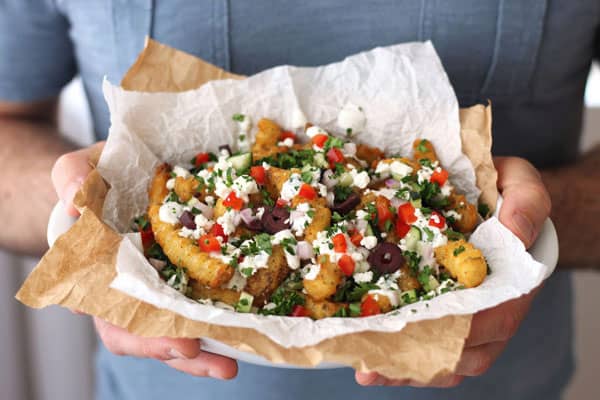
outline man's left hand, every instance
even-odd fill
[[[426,384],[408,380],[392,380],[372,372],[356,372],[356,380],[359,384],[367,386],[376,385],[428,387],[452,387],[458,385],[465,377],[481,375],[486,372],[505,348],[509,340],[515,333],[528,312],[532,301],[540,288],[536,288],[528,294],[475,314],[472,319],[471,330],[460,360],[454,373],[446,376],[439,377]],[[540,173],[526,160],[512,157],[498,157],[494,159],[498,175],[498,187],[504,199],[499,215],[500,221],[522,240],[527,249],[533,244],[550,212],[551,206],[550,197],[541,179]]]

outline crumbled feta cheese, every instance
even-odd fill
[[[171,191],[172,190],[173,190],[175,186],[175,183],[176,179],[174,178],[170,178],[166,183],[166,188]]]
[[[395,175],[396,175],[396,178],[402,178],[406,176],[410,175],[413,170],[410,166],[401,162],[395,160],[391,163],[390,168],[390,172]]]
[[[374,236],[366,236],[361,239],[360,244],[366,248],[370,250],[377,246],[377,238]]]
[[[355,134],[359,133],[363,131],[366,123],[366,118],[362,108],[350,102],[349,101],[342,109],[338,115],[337,122],[338,126],[346,132],[351,134]]]
[[[250,276],[255,274],[257,269],[266,268],[268,265],[268,260],[270,256],[266,251],[262,251],[255,255],[249,255],[245,256],[243,260],[239,263],[238,268],[242,273],[246,274],[246,270],[250,272],[248,275]]]
[[[302,180],[300,174],[293,173],[288,180],[283,183],[280,195],[281,198],[287,201],[291,201],[298,193],[300,188],[304,182]]]
[[[238,198],[242,199],[244,202],[248,202],[250,194],[258,193],[258,188],[255,180],[246,176],[240,176],[234,180],[232,187],[234,190]]]
[[[367,272],[362,272],[354,273],[353,277],[356,283],[360,283],[369,282],[373,279],[373,272],[371,271],[365,271]]]
[[[351,168],[350,173],[353,179],[353,185],[359,188],[360,189],[365,189],[368,185],[370,182],[370,178],[367,172],[365,171],[357,172],[356,169],[352,169]]]
[[[177,165],[175,166],[174,166],[172,171],[174,172],[177,177],[181,177],[185,179],[189,177],[190,175],[189,171],[185,168],[182,167],[178,165]]]
[[[239,212],[235,210],[228,210],[221,216],[217,219],[217,223],[221,225],[223,229],[225,235],[231,235],[235,230],[240,220]]]
[[[210,206],[214,206],[215,202],[215,200],[213,196],[206,196],[205,199],[206,204]]]
[[[266,162],[264,162],[263,161],[262,166],[265,170],[265,171],[270,169],[271,165]]]
[[[319,134],[323,134],[328,135],[328,133],[323,129],[318,126],[314,125],[313,125],[306,130],[306,135],[310,138],[311,138]],[[323,150],[321,149],[320,149],[321,151]]]

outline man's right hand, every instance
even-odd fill
[[[156,359],[180,371],[196,376],[223,379],[231,379],[237,375],[237,363],[233,359],[202,351],[200,341],[196,339],[183,339],[162,337],[158,338],[145,338],[134,335],[120,328],[98,318],[94,317],[95,326],[99,336],[106,348],[114,354]],[[73,198],[90,171],[90,156],[103,147],[105,142],[101,142],[91,147],[65,154],[56,161],[52,171],[52,182],[58,195],[70,214],[77,216],[78,212],[73,206]]]

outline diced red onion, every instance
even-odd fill
[[[242,221],[247,225],[251,223],[253,221],[257,219],[257,217],[253,214],[253,210],[250,208],[246,208],[241,210],[239,214],[241,218]]]
[[[156,270],[160,272],[166,265],[167,263],[166,261],[160,260],[153,258],[149,258],[149,262]]]
[[[313,248],[311,244],[309,242],[305,241],[299,241],[297,245],[297,252],[300,259],[310,259],[313,255]]]
[[[333,187],[338,183],[338,179],[334,178],[334,173],[333,171],[328,169],[329,170],[324,171],[322,181],[324,185],[328,188],[332,188]]]
[[[349,143],[345,143],[343,146],[344,153],[350,156],[354,156],[356,153],[357,149],[356,144],[352,142],[347,142]]]
[[[386,179],[385,182],[386,187],[391,188],[399,188],[400,184],[399,182],[395,180],[390,178],[391,179]]]
[[[434,254],[433,247],[430,243],[422,242],[420,244],[420,250],[422,257],[421,265],[425,265],[434,266],[434,269],[436,274],[439,272],[438,269]]]
[[[333,192],[328,192],[326,196],[327,203],[329,207],[333,206],[335,200],[335,196]]]
[[[394,196],[390,201],[391,206],[395,208],[396,208],[403,204],[407,202],[407,201],[398,198]]]
[[[208,206],[204,203],[200,203],[195,206],[195,207],[199,209],[203,215],[203,216],[209,220],[213,218],[214,211],[213,207]]]

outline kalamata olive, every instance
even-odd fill
[[[360,197],[356,193],[352,192],[344,201],[337,203],[334,202],[333,206],[332,206],[330,211],[337,212],[341,215],[345,215],[354,209],[360,202]]]
[[[290,213],[285,208],[279,207],[275,207],[273,208],[266,208],[261,219],[264,230],[270,234],[274,234],[280,231],[290,228]]]
[[[393,273],[402,267],[406,262],[402,254],[401,250],[397,245],[387,242],[383,242],[376,246],[368,257],[367,260],[372,267],[380,273],[383,274]]]
[[[189,211],[184,211],[179,218],[180,221],[183,226],[189,229],[194,230],[196,229],[195,216]]]
[[[227,151],[229,156],[231,156],[233,154],[229,145],[222,145],[218,147],[219,152],[222,152],[223,150]]]
[[[244,223],[244,224],[249,230],[254,231],[262,231],[263,229],[263,224],[261,220],[261,219],[260,219],[257,218],[253,219],[247,223]]]

